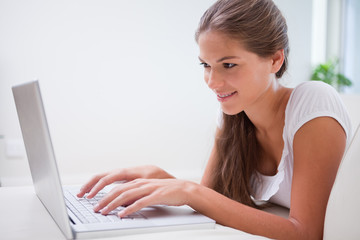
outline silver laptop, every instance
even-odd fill
[[[50,214],[67,239],[78,238],[88,238],[114,236],[120,235],[163,231],[189,229],[206,228],[214,228],[215,221],[196,212],[188,206],[177,207],[165,206],[153,206],[145,208],[127,218],[120,219],[116,215],[116,210],[111,214],[107,216],[92,212],[92,206],[96,200],[100,199],[102,193],[89,202],[84,198],[80,199],[74,196],[74,192],[78,192],[78,187],[63,187],[61,183],[49,131],[41,95],[38,81],[33,81],[12,88],[28,159],[36,194]],[[91,210],[87,213],[85,213],[87,207]]]

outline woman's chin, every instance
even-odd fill
[[[222,112],[226,114],[227,115],[236,115],[244,110],[231,109],[227,108],[226,108],[222,106]]]

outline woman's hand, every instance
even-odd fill
[[[93,197],[101,190],[106,186],[113,183],[117,181],[131,181],[139,178],[148,179],[152,178],[156,179],[175,178],[169,174],[165,171],[155,166],[139,166],[139,167],[119,169],[108,172],[101,174],[96,175],[89,180],[86,184],[84,184],[77,195],[79,198],[84,197],[85,193],[89,193],[87,196],[89,199]]]
[[[159,204],[164,205],[179,206],[188,204],[189,194],[190,190],[197,184],[188,181],[173,179],[137,179],[126,183],[120,184],[112,189],[94,208],[94,211],[99,212],[105,215],[120,206],[127,205],[123,210],[118,213],[118,217],[123,217],[151,205],[157,205]]]

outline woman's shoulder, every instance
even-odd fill
[[[342,102],[339,95],[334,88],[327,84],[322,82],[314,81],[309,81],[300,84],[294,88],[289,99],[286,109],[286,114],[288,117],[292,117],[296,116],[301,117],[305,115],[313,114],[314,112],[329,111],[335,110],[335,107],[339,108],[343,108]]]
[[[331,96],[331,97],[335,96],[339,96],[336,90],[331,86],[330,85],[323,82],[317,81],[308,81],[302,83],[298,85],[293,89],[292,96],[291,96],[293,101],[302,99],[304,101],[310,101],[310,99],[318,98],[321,99],[324,97]]]
[[[305,123],[317,117],[327,116],[336,119],[345,129],[350,128],[348,114],[338,92],[331,86],[325,83],[317,81],[309,81],[300,84],[293,89],[286,108],[285,117],[285,125],[291,134],[292,135]]]

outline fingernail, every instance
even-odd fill
[[[94,209],[95,212],[98,212],[98,209],[100,205],[98,204],[96,204],[93,209]]]
[[[105,207],[101,210],[101,214],[107,214],[108,208],[107,206]]]
[[[122,209],[119,213],[118,211],[118,215],[117,213],[118,217],[122,218],[120,217],[124,217],[124,211]]]

